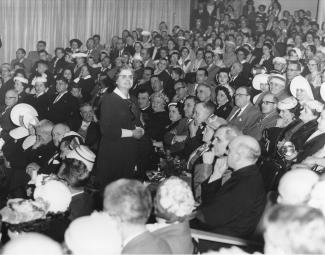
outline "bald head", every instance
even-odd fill
[[[230,143],[228,149],[229,147],[228,154],[228,165],[236,171],[237,170],[244,167],[255,164],[259,157],[261,153],[260,147],[258,142],[257,141],[257,140],[250,136],[241,135],[234,138]]]
[[[8,90],[5,95],[5,105],[11,107],[9,106],[14,106],[18,101],[18,92],[15,90]]]
[[[283,176],[280,180],[278,190],[279,195],[278,199],[278,203],[285,204],[290,204],[294,205],[306,203],[310,195],[313,186],[317,183],[319,179],[318,175],[314,172],[308,169],[295,169],[290,171],[283,175]]]
[[[67,125],[59,123],[54,126],[52,132],[53,141],[55,145],[56,146],[58,147],[64,135],[65,134],[70,131],[70,129]]]

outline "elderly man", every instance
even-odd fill
[[[278,188],[278,193],[277,202],[281,204],[297,205],[307,203],[311,192],[315,184],[319,181],[319,177],[315,172],[308,169],[294,169],[284,174],[280,180]]]
[[[285,99],[289,96],[286,90],[286,79],[284,75],[278,74],[270,74],[268,81],[270,89],[270,92],[278,98],[278,101],[281,101]]]
[[[15,126],[12,122],[10,116],[11,111],[14,106],[18,103],[18,94],[16,90],[9,90],[6,92],[5,99],[5,106],[2,106],[0,110],[0,123],[1,131],[0,136],[5,142],[9,139],[10,139],[9,133],[13,128],[14,130]]]
[[[236,91],[234,97],[235,95],[235,105],[236,105],[232,110],[227,119],[227,121],[231,124],[236,126],[245,134],[246,134],[251,131],[250,130],[256,123],[259,118],[260,118],[261,114],[258,108],[255,107],[251,102],[251,90],[247,87],[239,87]]]
[[[190,122],[189,127],[189,136],[186,141],[185,144],[184,153],[184,157],[187,159],[196,148],[203,144],[202,137],[203,137],[204,125],[203,123],[206,123],[209,117],[213,115],[215,108],[214,104],[212,102],[208,101],[209,102],[201,102],[197,104],[196,105],[194,110],[193,121]]]
[[[275,70],[281,73],[282,74],[286,72],[286,70],[287,62],[285,58],[281,57],[275,57],[273,60],[274,70]]]
[[[208,183],[207,190],[211,192],[211,199],[208,203],[198,208],[196,219],[199,228],[203,228],[217,233],[241,237],[247,237],[253,233],[260,218],[263,212],[265,204],[265,194],[262,177],[256,165],[255,165],[261,153],[259,144],[255,139],[249,136],[238,136],[231,141],[228,147],[227,164],[229,168],[234,169],[231,177],[222,186],[222,176],[227,168],[223,167],[213,169],[218,172],[216,174],[219,178],[212,182]]]
[[[249,135],[253,137],[259,141],[261,139],[263,130],[267,128],[275,127],[279,116],[277,109],[278,100],[276,96],[270,93],[266,93],[262,99],[261,104],[261,112],[262,114],[253,127],[248,131],[247,135]]]
[[[117,219],[122,236],[123,247],[122,254],[158,254],[171,253],[169,245],[162,239],[152,234],[147,230],[145,225],[150,215],[152,208],[152,200],[150,192],[145,186],[138,181],[134,180],[121,179],[109,184],[105,189],[103,206],[104,204],[104,211],[108,213],[111,216]]]
[[[231,78],[229,84],[233,89],[236,89],[242,86],[248,86],[248,80],[247,76],[249,76],[243,72],[243,66],[241,63],[237,62],[236,62],[231,66],[230,73]]]

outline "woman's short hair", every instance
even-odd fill
[[[120,218],[121,221],[132,224],[145,224],[150,215],[152,207],[152,200],[150,191],[140,182],[136,180],[126,179],[120,179],[116,181],[111,183],[105,188],[104,195],[104,209],[109,215]]]
[[[89,180],[90,172],[87,168],[87,167],[82,161],[75,159],[70,158],[66,158],[63,162],[62,167],[59,173],[59,177],[65,180],[72,187],[84,187],[88,181]]]
[[[160,92],[157,92],[153,93],[150,97],[151,102],[154,98],[158,98],[162,100],[164,102],[165,106],[169,103],[169,98],[164,93]]]
[[[232,100],[232,97],[230,93],[229,89],[224,86],[217,86],[215,90],[216,97],[218,96],[218,92],[220,91],[224,92],[224,93],[226,96],[229,102],[233,101]]]
[[[188,184],[184,181],[177,177],[173,176],[162,182],[159,186],[157,190],[156,196],[154,200],[155,210],[156,215],[161,218],[165,219],[168,223],[172,223],[177,221],[182,222],[187,219],[192,212],[195,207],[194,206],[195,202],[192,191]]]

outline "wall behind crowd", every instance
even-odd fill
[[[35,50],[37,40],[44,40],[48,43],[47,50],[52,54],[55,47],[60,46],[67,47],[70,39],[74,38],[78,38],[84,42],[93,34],[100,34],[102,38],[102,43],[108,43],[113,35],[120,35],[123,29],[133,29],[141,27],[147,30],[158,28],[158,24],[163,20],[167,22],[170,26],[177,24],[185,28],[189,28],[190,0],[18,0],[0,0],[0,33],[3,45],[0,51],[0,63],[7,62],[14,58],[16,49],[21,47],[26,49],[26,51]]]

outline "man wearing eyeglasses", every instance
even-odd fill
[[[275,127],[279,116],[277,109],[277,106],[278,100],[276,96],[270,93],[268,93],[263,96],[260,106],[260,107],[262,114],[254,126],[248,131],[248,135],[252,136],[253,137],[259,141],[261,139],[263,130],[267,128]]]
[[[255,124],[258,120],[260,118],[261,114],[258,108],[254,106],[251,102],[251,92],[250,88],[246,87],[238,87],[234,95],[235,97],[235,106],[232,110],[227,120],[230,124],[237,126],[239,130],[243,132],[243,134],[247,134],[249,131]]]

